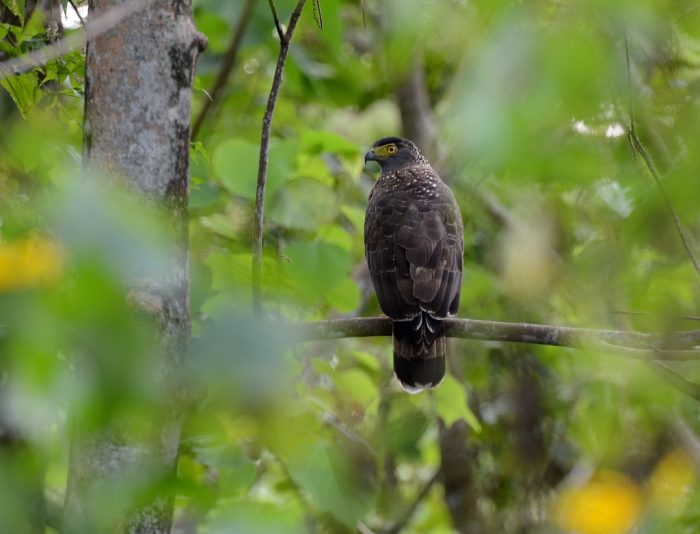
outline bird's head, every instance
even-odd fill
[[[383,171],[393,171],[411,165],[419,163],[427,163],[427,161],[422,155],[414,143],[406,139],[398,137],[385,137],[375,142],[370,150],[365,155],[365,164],[369,161],[375,161],[379,164]]]

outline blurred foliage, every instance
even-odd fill
[[[669,386],[642,364],[588,351],[454,340],[450,344],[450,375],[432,394],[406,395],[393,382],[388,339],[354,339],[296,344],[275,320],[308,320],[380,313],[363,267],[363,209],[377,169],[363,169],[362,153],[377,138],[402,131],[396,93],[404,78],[421,63],[442,149],[434,163],[455,191],[464,216],[466,260],[461,314],[476,318],[661,331],[696,328],[700,298],[698,278],[680,242],[661,195],[625,137],[633,110],[637,132],[658,166],[672,204],[690,235],[699,236],[700,156],[693,147],[700,134],[700,11],[691,0],[539,1],[482,0],[321,0],[322,30],[309,2],[295,34],[273,123],[267,188],[263,286],[266,320],[250,319],[251,239],[261,120],[279,47],[266,1],[256,4],[231,80],[192,148],[190,217],[192,345],[187,370],[191,390],[176,481],[176,524],[206,532],[355,532],[359,523],[377,533],[403,523],[405,532],[450,532],[455,524],[470,532],[690,533],[698,531],[697,455],[676,430],[680,419],[700,433],[696,402]],[[0,81],[0,496],[0,532],[28,531],[26,517],[55,529],[65,488],[71,415],[96,429],[115,419],[138,428],[162,416],[152,377],[158,372],[150,341],[157,327],[124,299],[140,266],[164,261],[159,238],[162,224],[116,191],[82,184],[81,157],[84,55],[79,49],[42,67]],[[244,2],[194,1],[195,22],[210,42],[198,63],[194,108],[197,114],[222,62]],[[0,0],[0,60],[44,46],[49,16],[39,8],[28,13],[22,0]],[[112,499],[154,490],[144,476],[113,489]],[[441,465],[444,477],[426,490],[411,517],[404,516]],[[686,362],[675,367],[688,380],[700,381],[700,367]],[[282,21],[297,2],[277,0]]]

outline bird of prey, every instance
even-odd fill
[[[437,386],[444,377],[446,344],[444,318],[458,311],[462,277],[464,241],[461,213],[453,194],[412,141],[398,137],[388,137],[376,141],[365,156],[365,162],[376,161],[381,168],[381,175],[370,193],[364,229],[366,259],[381,309],[393,321],[394,371],[403,388],[412,393]]]

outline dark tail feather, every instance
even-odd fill
[[[444,324],[442,320],[436,319],[423,312],[410,321],[393,321],[394,363],[394,370],[397,377],[405,389],[412,393],[437,386],[445,376],[445,359],[446,345]]]

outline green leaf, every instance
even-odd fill
[[[226,498],[219,506],[208,514],[204,523],[202,532],[211,534],[246,533],[267,534],[301,534],[306,531],[303,527],[303,512],[296,502],[287,500],[283,502],[259,502],[248,499],[232,502]]]
[[[24,14],[25,0],[3,0],[3,4],[16,16],[19,18],[21,25],[24,25]]]
[[[418,442],[425,432],[429,424],[429,422],[424,412],[415,407],[408,398],[398,398],[392,405],[392,410],[387,432],[389,450],[391,450],[394,454],[412,458],[420,457],[420,452]]]
[[[204,10],[196,10],[196,23],[198,30],[202,32],[206,35],[208,40],[207,51],[217,54],[225,52],[228,47],[229,36],[230,32],[229,25],[225,19],[213,12]]]
[[[213,152],[212,165],[215,174],[231,193],[253,200],[256,194],[259,154],[259,145],[239,138],[232,138],[219,143]],[[278,187],[292,176],[296,167],[296,157],[300,144],[294,140],[277,142],[270,148],[268,156],[268,169],[266,181],[266,195],[272,195]]]
[[[0,80],[0,85],[8,92],[18,108],[23,117],[26,117],[33,106],[41,96],[41,92],[38,86],[37,74],[33,71],[19,75],[13,76],[9,76]]]
[[[367,406],[377,397],[378,389],[371,377],[363,370],[355,369],[349,369],[344,371],[339,371],[333,374],[332,379],[338,393],[340,393],[345,401],[351,399],[361,406]]]
[[[350,254],[338,247],[321,242],[304,242],[300,241],[289,245],[284,252],[291,261],[284,267],[289,275],[298,282],[308,295],[314,298],[320,297],[343,281],[347,276],[352,265]]]
[[[222,490],[227,496],[238,494],[248,490],[255,480],[256,474],[255,464],[246,456],[240,448],[234,445],[222,445],[214,447],[195,448],[197,458],[202,464],[216,469],[218,476],[218,482]]]
[[[291,476],[313,499],[318,508],[331,513],[349,527],[353,527],[373,506],[377,495],[377,487],[374,478],[362,477],[362,466],[356,465],[355,456],[351,457],[342,453],[342,449],[335,445],[322,443],[314,445],[290,458],[288,465]]]
[[[448,374],[439,386],[432,391],[437,413],[444,421],[447,426],[451,426],[456,420],[464,419],[475,432],[481,432],[481,426],[477,418],[468,406],[466,390],[452,375]]]
[[[192,184],[189,202],[190,209],[200,209],[212,206],[218,199],[220,195],[219,187],[209,182],[204,182],[197,184]]]
[[[328,186],[315,180],[302,178],[289,181],[280,187],[271,199],[269,206],[269,221],[290,228],[295,228],[313,231],[323,224],[328,222],[335,216],[335,194]]]
[[[348,277],[339,284],[327,292],[326,296],[330,305],[332,305],[338,312],[345,313],[349,313],[357,309],[360,303],[361,297],[359,289],[354,281]]]

